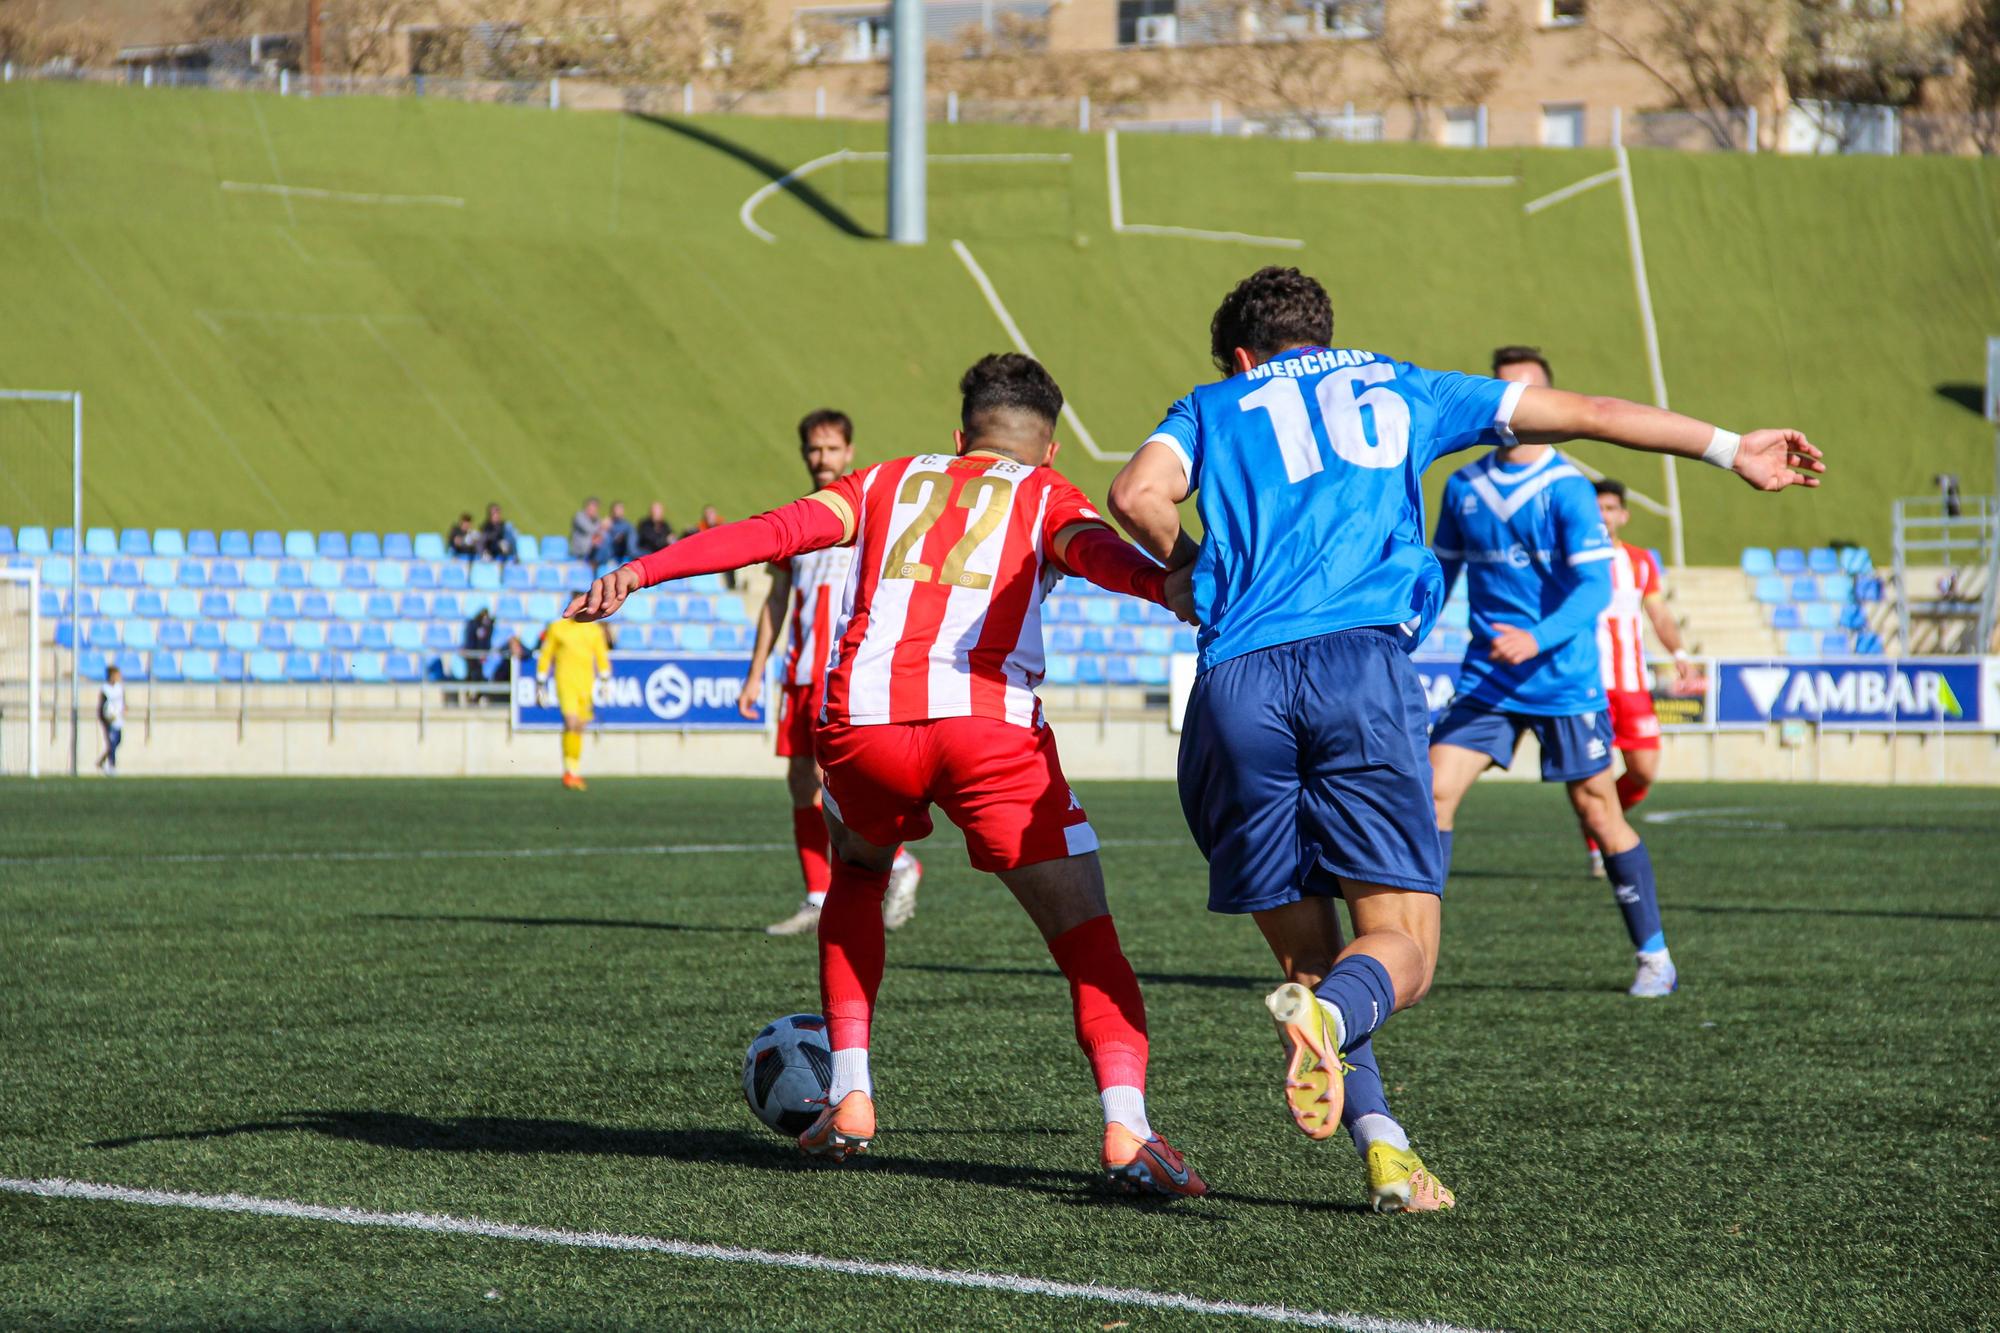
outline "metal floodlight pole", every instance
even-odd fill
[[[82,478],[83,460],[82,393],[75,392],[70,395],[72,407],[73,445],[72,519],[73,536],[70,569],[71,670],[70,675],[70,775],[74,778],[80,775],[80,724],[79,685],[82,645],[79,608],[80,572],[84,533],[82,522]]]
[[[892,18],[889,189],[889,239],[897,244],[918,245],[926,242],[926,162],[924,12],[922,0],[894,0]]]

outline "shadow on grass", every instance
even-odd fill
[[[841,232],[859,239],[882,239],[879,235],[866,229],[839,205],[822,194],[807,181],[785,179],[794,169],[767,157],[751,148],[689,121],[644,113],[633,113],[635,119],[724,153],[766,176],[772,183],[783,182],[783,189]]]
[[[1858,909],[1830,907],[1738,905],[1707,905],[1672,903],[1668,909],[1670,913],[1684,912],[1724,915],[1803,915],[1873,919],[1950,922],[2000,923],[2000,914],[1873,909]]]
[[[364,915],[363,919],[404,922],[486,924],[540,927],[579,927],[646,930],[678,932],[763,934],[758,927],[707,925],[654,921],[573,917],[543,917],[455,914],[404,914],[376,913]]]
[[[1218,974],[1155,972],[1136,972],[1137,979],[1145,986],[1186,986],[1211,989],[1266,992],[1278,982],[1272,977],[1252,978]],[[944,974],[1046,977],[1055,983],[1064,983],[1063,974],[1055,968],[1018,965],[994,965],[915,963],[889,963],[888,970]]]
[[[307,1133],[399,1151],[629,1157],[734,1167],[793,1174],[840,1169],[987,1186],[1053,1196],[1075,1204],[1130,1206],[1173,1202],[1130,1198],[1111,1191],[1096,1173],[1006,1163],[873,1155],[841,1169],[800,1155],[790,1143],[774,1135],[718,1128],[664,1129],[611,1127],[566,1120],[478,1116],[433,1118],[381,1110],[304,1110],[284,1112],[273,1118],[205,1128],[134,1135],[99,1140],[85,1145],[97,1150],[116,1150],[148,1144],[198,1142],[255,1134]],[[1212,1190],[1208,1198],[1215,1202],[1327,1212],[1367,1212],[1361,1205],[1283,1199]],[[1206,1209],[1186,1215],[1213,1221],[1226,1221],[1226,1213]],[[971,1126],[958,1130],[962,1136],[1013,1131]],[[883,1136],[892,1140],[898,1131],[889,1125]]]

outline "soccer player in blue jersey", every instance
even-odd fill
[[[1169,585],[1200,619],[1198,676],[1188,706],[1178,768],[1183,810],[1210,868],[1210,910],[1253,916],[1288,980],[1266,999],[1285,1048],[1285,1098],[1300,1129],[1319,1140],[1347,1122],[1369,1165],[1371,1200],[1383,1211],[1446,1207],[1450,1196],[1406,1149],[1365,1053],[1374,1030],[1427,993],[1436,966],[1445,865],[1432,802],[1425,694],[1408,655],[1425,636],[1445,597],[1444,577],[1425,540],[1421,473],[1440,456],[1472,446],[1587,438],[1714,462],[1763,490],[1817,484],[1821,453],[1796,431],[1763,430],[1740,437],[1682,415],[1626,402],[1417,367],[1374,352],[1332,347],[1332,307],[1320,283],[1294,269],[1263,268],[1225,297],[1211,323],[1211,353],[1224,378],[1180,398],[1112,484],[1109,507],[1138,542],[1175,570]],[[1206,535],[1198,546],[1180,529],[1178,504],[1195,494]],[[1343,944],[1332,895],[1348,902],[1355,938]]]
[[[1515,441],[1453,473],[1444,491],[1434,541],[1448,595],[1462,567],[1467,576],[1471,639],[1452,704],[1431,735],[1430,755],[1436,816],[1448,870],[1456,808],[1477,777],[1492,764],[1508,767],[1522,734],[1532,731],[1540,745],[1542,781],[1564,783],[1578,817],[1603,854],[1605,869],[1637,955],[1637,973],[1628,993],[1641,998],[1665,997],[1677,989],[1677,974],[1663,932],[1649,851],[1625,818],[1612,775],[1613,729],[1602,685],[1595,628],[1612,595],[1611,559],[1616,552],[1590,480],[1547,444]],[[1534,348],[1506,347],[1494,353],[1494,376],[1508,382],[1546,389],[1552,382],[1548,363]]]

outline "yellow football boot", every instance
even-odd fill
[[[1455,1195],[1426,1168],[1414,1151],[1397,1148],[1383,1140],[1369,1145],[1366,1157],[1370,1206],[1378,1213],[1424,1212],[1445,1210],[1455,1207]]]

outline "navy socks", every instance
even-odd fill
[[[1624,917],[1633,946],[1638,952],[1656,952],[1666,947],[1657,900],[1653,867],[1646,846],[1641,842],[1625,852],[1604,855],[1605,870],[1615,898]]]
[[[1364,954],[1352,954],[1338,962],[1316,989],[1316,994],[1339,1011],[1342,1021],[1342,1049],[1351,1055],[1389,1016],[1395,1008],[1394,987],[1386,970],[1376,959]]]

